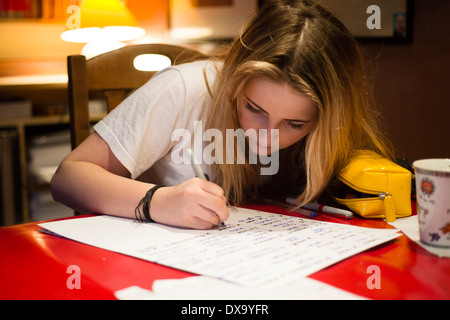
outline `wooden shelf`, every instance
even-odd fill
[[[70,120],[68,115],[51,115],[49,116],[39,116],[25,117],[4,119],[0,119],[0,128],[7,128],[23,126],[23,127],[34,126],[56,125],[59,124],[68,124]],[[107,113],[99,113],[97,114],[91,114],[90,116],[92,122],[96,122],[102,119]]]
[[[0,129],[4,129],[8,128],[17,130],[19,139],[19,153],[21,180],[21,196],[23,208],[22,213],[22,222],[30,222],[29,202],[28,198],[29,186],[28,176],[27,172],[28,168],[27,154],[26,135],[25,129],[28,127],[45,126],[64,124],[68,125],[70,120],[68,115],[53,115],[51,116],[38,116],[14,118],[4,119],[0,119]],[[97,122],[103,118],[107,113],[99,113],[90,115],[92,122]]]

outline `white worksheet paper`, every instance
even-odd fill
[[[393,222],[387,222],[391,225],[401,231],[409,238],[417,244],[426,250],[440,257],[445,257],[450,258],[450,249],[435,247],[430,246],[425,244],[420,241],[420,235],[418,215],[413,216],[398,218]]]
[[[231,207],[230,216],[225,225],[211,230],[195,230],[172,227],[154,223],[139,223],[134,220],[108,216],[99,216],[43,223],[39,226],[60,235],[84,243],[197,274],[218,278],[249,287],[268,285],[275,282],[288,283],[304,277],[351,256],[370,248],[393,239],[401,235],[396,229],[377,229],[358,227],[335,223],[331,223],[253,210]]]
[[[290,283],[288,285],[278,284],[268,287],[266,286],[255,288],[246,287],[222,280],[205,276],[195,276],[182,279],[170,279],[156,280],[151,291],[137,286],[132,286],[116,291],[115,294],[116,298],[122,300],[363,300],[367,299],[319,281],[306,277]]]

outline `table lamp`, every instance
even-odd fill
[[[126,45],[123,41],[130,41],[142,37],[145,33],[144,29],[138,27],[136,20],[126,6],[119,0],[83,0],[80,6],[73,5],[68,7],[67,12],[72,14],[67,21],[67,26],[69,29],[61,34],[62,39],[70,42],[87,43],[82,50],[82,54],[89,58],[102,53],[120,48]]]

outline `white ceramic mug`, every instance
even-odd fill
[[[422,242],[428,245],[450,249],[450,159],[425,159],[416,161],[412,164],[415,170],[416,184],[417,211],[419,218],[420,238]]]

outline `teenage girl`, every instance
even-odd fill
[[[360,149],[369,149],[387,157],[391,156],[389,145],[379,130],[361,54],[354,39],[342,23],[330,13],[312,1],[302,0],[278,0],[269,2],[255,14],[254,18],[231,45],[222,59],[212,59],[173,66],[157,74],[94,127],[95,131],[63,160],[51,182],[51,190],[55,199],[77,210],[135,218],[176,226],[205,229],[225,221],[229,216],[228,203],[236,205],[256,198],[282,194],[296,197],[303,204],[318,198],[333,178],[346,164],[353,151]],[[191,166],[175,163],[172,158],[187,146],[192,147],[193,139],[174,139],[173,134],[179,128],[195,134],[195,123],[201,123],[204,130],[212,129],[226,137],[227,129],[264,131],[268,134],[253,141],[246,141],[251,151],[247,152],[235,145],[224,144],[223,158],[232,151],[235,162],[224,161],[200,162],[211,181],[196,178]],[[279,170],[271,175],[261,175],[262,163],[249,163],[249,152],[271,155],[279,161]],[[212,139],[202,144],[205,148],[216,140]],[[277,141],[277,150],[273,151],[273,141]],[[247,159],[244,163],[238,161],[239,157]]]

